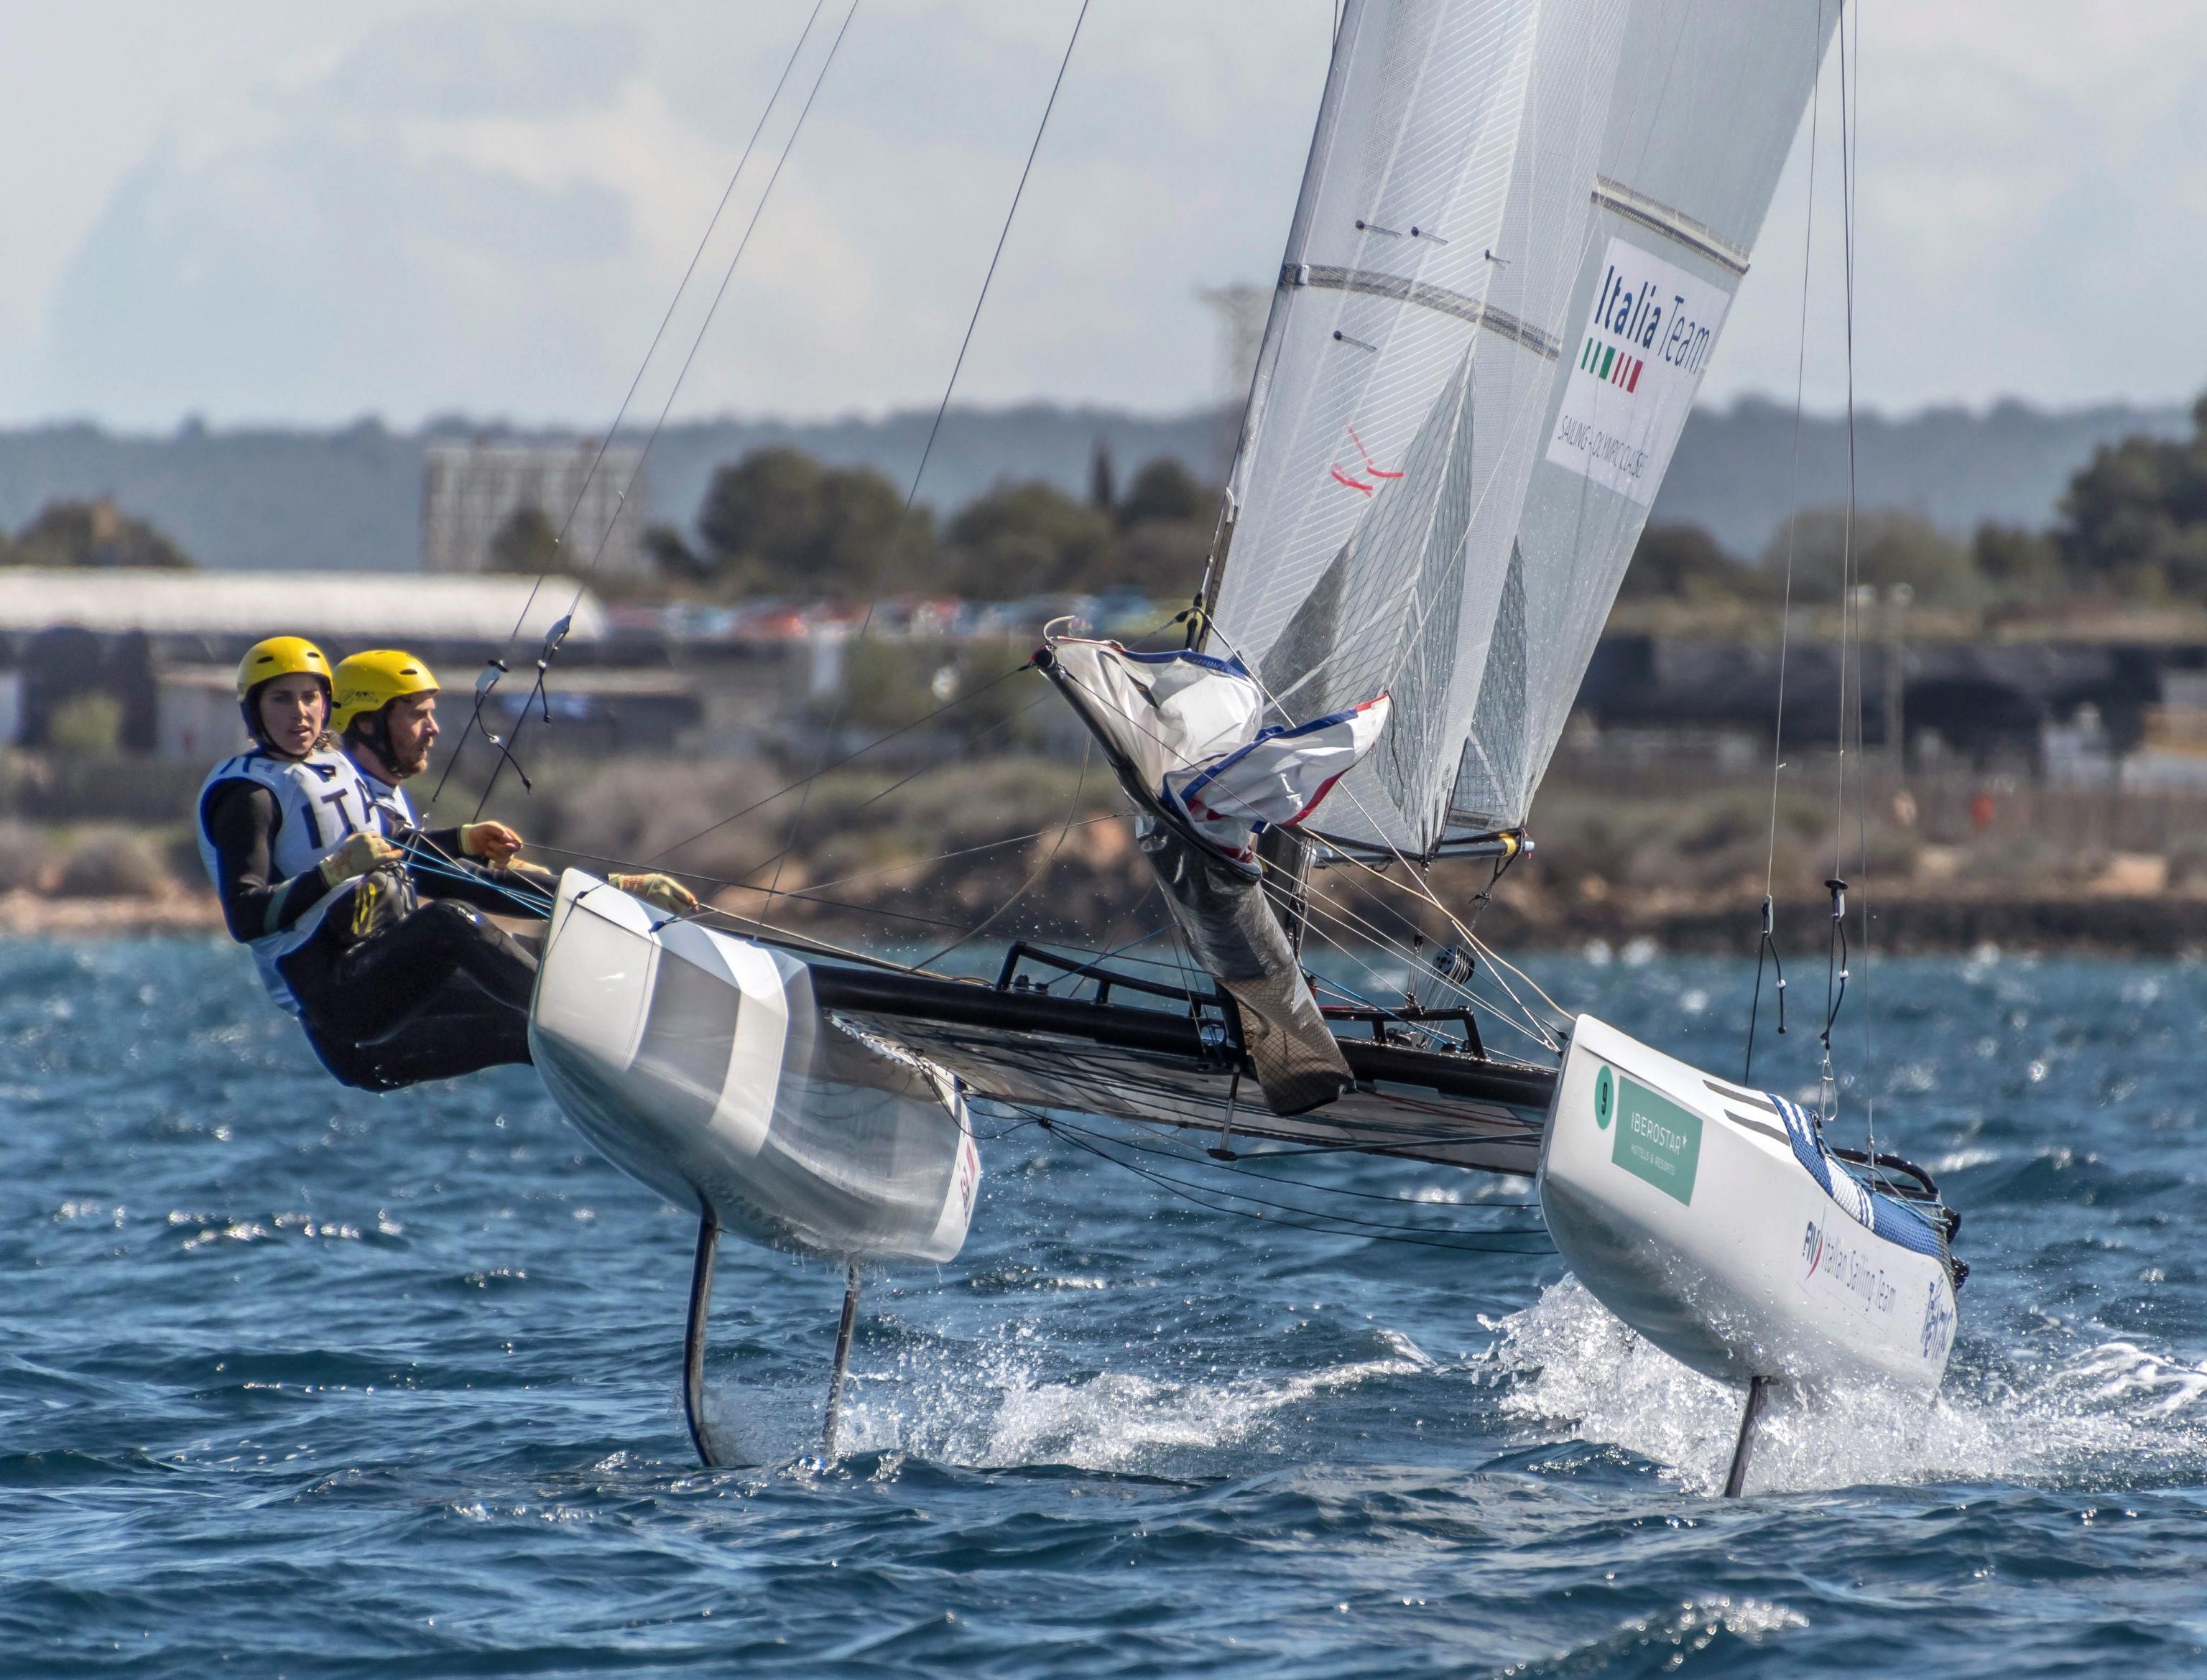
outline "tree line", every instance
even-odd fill
[[[2061,599],[2098,599],[2141,605],[2207,604],[2207,395],[2192,408],[2193,434],[2180,440],[2138,434],[2102,447],[2071,478],[2052,526],[2041,529],[1985,522],[1966,540],[1957,539],[1919,516],[1897,510],[1857,511],[1851,530],[1845,509],[1811,509],[1779,527],[1759,558],[1733,556],[1702,527],[1653,523],[1642,535],[1620,595],[1624,600],[1775,604],[1784,595],[1790,570],[1795,604],[1825,605],[1839,601],[1850,548],[1857,582],[1886,589],[1905,584],[1921,604],[1981,610],[2033,607]]]
[[[648,529],[644,544],[664,578],[685,589],[725,600],[754,596],[858,600],[881,595],[941,593],[993,601],[1048,593],[1126,590],[1166,601],[1193,593],[1212,540],[1220,493],[1171,457],[1149,461],[1121,487],[1108,451],[1098,445],[1086,498],[1037,480],[1002,483],[941,521],[924,503],[905,509],[902,492],[884,474],[866,466],[834,467],[790,446],[760,447],[715,473],[694,522],[694,536],[662,524]],[[517,570],[534,557],[517,551]]]

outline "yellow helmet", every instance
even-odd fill
[[[236,691],[239,701],[244,702],[256,685],[280,676],[304,673],[319,677],[326,686],[331,682],[331,668],[320,649],[302,637],[280,635],[261,640],[248,649],[239,664],[236,675]]]
[[[424,662],[401,650],[382,649],[356,653],[342,661],[336,669],[331,728],[341,734],[356,718],[378,711],[392,701],[407,695],[439,693],[437,679]]]

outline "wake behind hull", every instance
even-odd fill
[[[1827,1185],[1805,1163],[1786,1117],[1773,1098],[1712,1078],[1585,1015],[1575,1027],[1546,1129],[1540,1179],[1540,1205],[1560,1254],[1590,1292],[1622,1320],[1689,1367],[1725,1381],[1778,1377],[1809,1386],[1869,1380],[1929,1392],[1941,1382],[1957,1321],[1952,1270],[1924,1221],[1885,1199],[1869,1220],[1870,1193],[1826,1157]],[[1905,1222],[1908,1242],[1880,1234]]]

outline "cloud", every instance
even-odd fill
[[[320,100],[378,117],[409,114],[445,117],[493,116],[547,117],[608,101],[634,69],[640,54],[636,27],[619,20],[559,18],[516,7],[494,6],[408,19],[378,28],[352,50],[315,91]]]
[[[446,410],[601,424],[628,385],[811,8],[810,0],[667,0],[645,9],[589,0],[403,9],[386,8],[305,51],[298,21],[250,80],[192,95],[130,168],[85,184],[104,207],[69,256],[30,259],[57,275],[28,350],[8,350],[15,416],[65,411],[162,426],[182,413],[331,421],[373,409],[401,423]],[[2183,396],[2207,371],[2163,324],[2187,300],[2207,188],[2189,163],[2207,111],[2207,8],[2120,8],[2082,32],[2055,0],[2013,0],[1990,30],[1984,0],[1918,0],[1863,14],[1856,383],[1863,401],[1892,408],[2016,393],[2043,402]],[[1092,9],[959,385],[965,399],[1004,403],[1038,395],[1169,410],[1217,398],[1215,329],[1198,288],[1269,278],[1278,260],[1326,65],[1327,0],[1116,0]],[[865,0],[683,386],[676,411],[816,414],[932,404],[941,394],[1076,9],[1074,1]],[[1797,146],[1706,391],[1713,398],[1791,388],[1799,345],[1806,161]],[[787,140],[844,3],[828,0],[638,398],[655,413]],[[1845,392],[1835,78],[1827,69],[1807,360],[1809,401],[1827,409]],[[250,43],[250,0],[222,0],[235,38]],[[95,55],[61,55],[56,74],[92,76]]]

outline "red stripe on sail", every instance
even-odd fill
[[[1402,471],[1389,471],[1379,468],[1353,427],[1344,427],[1362,457],[1367,469],[1373,477],[1383,479],[1399,479],[1404,475]]]
[[[1368,497],[1374,493],[1373,487],[1346,475],[1336,463],[1331,469],[1331,475],[1337,482],[1361,493]]]
[[[1629,393],[1636,390],[1637,381],[1645,362],[1635,360],[1630,377],[1625,387]]]

